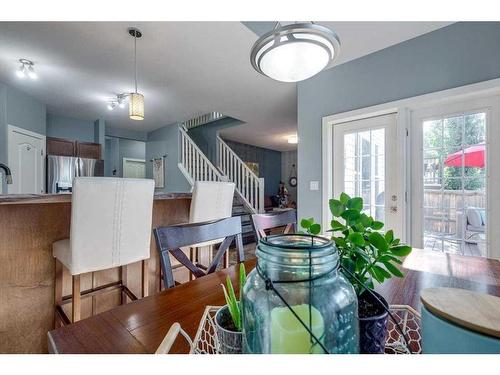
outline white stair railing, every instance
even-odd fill
[[[181,142],[181,162],[178,164],[180,169],[192,186],[195,181],[227,181],[228,179],[221,174],[194,142],[183,128],[179,127]]]
[[[264,212],[264,179],[257,176],[237,155],[218,135],[217,139],[218,161],[218,167],[224,176],[228,177],[229,181],[235,182],[236,189],[249,208],[256,213],[260,213]]]

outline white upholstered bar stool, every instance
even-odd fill
[[[80,321],[80,305],[82,297],[94,296],[98,292],[121,288],[123,303],[125,293],[131,300],[138,299],[126,286],[126,265],[142,261],[142,293],[144,297],[148,294],[147,261],[150,256],[150,249],[154,187],[154,181],[147,179],[112,178],[100,177],[76,177],[73,183],[70,238],[53,243],[53,255],[56,261],[55,304],[55,315],[56,327],[58,315],[63,324],[71,323],[62,308],[62,303],[72,303],[72,322]],[[80,288],[80,275],[113,268],[121,266],[121,276],[120,281],[87,290],[82,292]],[[72,295],[63,297],[62,273],[64,265],[72,276]]]
[[[218,182],[196,181],[193,189],[189,217],[189,223],[195,223],[204,222],[226,218],[232,216],[233,200],[234,196],[235,184],[231,182]],[[211,247],[222,242],[224,240],[221,239],[194,245],[190,248],[190,261],[199,262],[199,248],[204,247]],[[227,251],[222,266],[227,267],[228,261],[229,251]],[[192,279],[192,273],[189,278]]]

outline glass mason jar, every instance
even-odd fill
[[[248,276],[241,299],[243,315],[243,353],[359,353],[357,298],[353,287],[338,269],[339,259],[337,250],[331,241],[321,237],[295,234],[270,236],[260,241],[256,250],[257,266]]]

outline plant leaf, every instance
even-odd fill
[[[348,224],[351,224],[360,218],[360,212],[352,209],[349,209],[342,212],[341,217],[348,221]]]
[[[311,226],[312,222],[308,219],[302,219],[300,223],[300,224],[302,228],[307,229]]]
[[[309,232],[314,235],[316,235],[320,233],[321,232],[321,228],[320,224],[314,223],[309,228]]]
[[[245,267],[243,263],[240,263],[239,274],[239,301],[241,301],[242,293],[244,286],[246,282],[246,272]]]
[[[357,211],[361,211],[363,208],[363,199],[360,197],[356,197],[349,200],[346,205],[348,209],[352,209]]]
[[[371,232],[368,238],[371,244],[381,251],[384,252],[388,250],[388,246],[387,242],[383,236],[380,233],[376,232]]]
[[[390,273],[397,277],[404,277],[404,275],[398,268],[388,261],[382,263],[384,264],[384,265]]]
[[[333,231],[340,231],[345,229],[345,226],[343,224],[336,220],[332,220],[330,224]]]
[[[345,248],[347,245],[346,241],[343,238],[339,237],[334,237],[333,239],[337,247]]]
[[[362,213],[360,217],[360,221],[363,226],[366,227],[370,227],[373,221],[373,219],[364,213]]]
[[[373,267],[376,271],[378,273],[385,279],[388,279],[392,277],[390,273],[383,268],[377,265],[374,265]]]
[[[226,281],[229,298],[230,300],[230,304],[228,304],[231,316],[235,325],[238,330],[241,330],[241,317],[239,309],[238,301],[237,301],[232,282],[229,276],[227,276]]]
[[[351,199],[350,196],[343,192],[342,192],[339,198],[340,202],[344,205],[346,205],[349,200]]]
[[[365,241],[362,234],[357,232],[352,232],[354,233],[349,234],[348,239],[350,241],[356,245],[359,246],[363,246],[365,245]]]
[[[399,257],[407,256],[407,255],[411,253],[412,249],[410,246],[404,245],[397,245],[399,246],[394,246],[390,248],[390,251],[395,255]]]
[[[345,209],[345,207],[339,200],[331,199],[329,201],[329,207],[331,212],[334,217],[338,217],[341,216]]]
[[[389,244],[392,243],[393,239],[394,239],[394,235],[393,230],[390,230],[386,232],[385,237],[386,240]]]
[[[371,223],[371,228],[375,230],[379,230],[383,228],[384,225],[385,224],[379,221],[373,221],[372,225]]]

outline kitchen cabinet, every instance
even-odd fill
[[[71,140],[64,139],[51,137],[46,137],[46,150],[47,154],[51,155],[66,156],[75,156],[75,142]]]
[[[94,159],[101,159],[101,145],[98,143],[82,142],[59,138],[47,137],[46,141],[47,143],[47,155],[67,156],[87,158]]]
[[[76,154],[75,156],[83,158],[97,159],[101,159],[101,145],[98,143],[80,142],[76,142]]]

